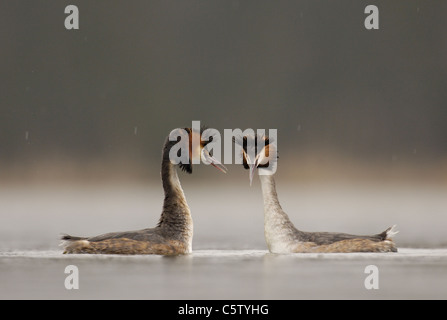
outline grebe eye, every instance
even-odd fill
[[[204,140],[200,141],[202,142],[202,147],[205,147],[206,146],[214,140],[214,138],[215,137],[212,136],[208,137],[208,140]]]

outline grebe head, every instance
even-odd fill
[[[262,174],[265,175],[273,174],[276,170],[277,160],[279,157],[277,154],[276,144],[270,137],[263,135],[252,135],[248,136],[238,137],[233,138],[234,142],[242,147],[243,167],[249,171],[250,186],[252,183],[254,173],[257,168],[263,171]]]
[[[182,160],[177,163],[181,170],[190,174],[192,173],[193,163],[200,163],[200,160],[204,160],[207,164],[210,164],[217,169],[225,173],[227,172],[227,168],[219,161],[211,155],[209,151],[204,147],[213,140],[212,136],[207,140],[202,140],[203,131],[207,128],[201,127],[200,132],[189,128],[179,128],[172,131],[169,138],[174,137],[178,140],[171,140],[167,145],[169,155],[172,147],[176,146],[175,151]],[[181,154],[182,150],[187,150],[188,154],[184,159]]]

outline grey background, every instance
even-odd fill
[[[113,177],[135,179],[158,175],[147,169],[152,165],[158,167],[162,142],[172,128],[190,126],[193,119],[219,130],[226,128],[276,128],[283,166],[300,173],[299,177],[316,176],[310,172],[313,164],[330,172],[350,171],[343,166],[353,162],[366,167],[362,172],[396,172],[433,178],[446,177],[447,149],[447,72],[446,3],[437,1],[374,1],[380,11],[380,29],[369,31],[364,28],[364,9],[369,1],[191,1],[1,1],[0,6],[0,131],[0,177],[3,181],[55,179],[107,179]],[[64,8],[69,4],[77,5],[80,11],[80,30],[67,31],[64,27]]]

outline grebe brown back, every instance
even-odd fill
[[[64,248],[64,253],[71,254],[125,254],[129,255],[140,254],[174,255],[192,253],[193,223],[190,210],[188,205],[179,180],[175,166],[171,161],[169,154],[172,147],[179,142],[171,141],[167,136],[162,153],[161,177],[164,191],[164,200],[161,216],[156,227],[133,231],[115,232],[92,237],[76,237],[68,235],[63,235],[61,244]],[[196,132],[189,128],[178,130],[178,135],[189,135],[183,141],[189,141],[189,146],[183,150],[189,150],[189,163],[180,162],[178,165],[183,171],[192,174],[192,160],[202,154],[213,166],[225,173],[226,169],[223,165],[209,154],[204,147],[209,141],[201,141],[201,132]],[[200,143],[196,150],[192,149],[192,140],[197,137],[193,136],[198,134]]]
[[[235,137],[234,142],[242,146],[243,162],[244,168],[250,170],[250,185],[254,172],[258,169],[264,171],[259,173],[262,189],[264,205],[264,230],[265,238],[269,251],[273,253],[290,253],[333,252],[345,253],[354,252],[398,252],[392,238],[398,231],[395,230],[395,226],[391,227],[379,234],[373,235],[353,235],[344,233],[324,232],[306,232],[297,229],[290,220],[288,216],[282,209],[278,199],[274,177],[274,173],[270,161],[276,163],[278,157],[276,155],[276,145],[266,136]],[[256,148],[258,143],[265,146],[258,153]],[[246,152],[249,147],[255,148],[253,152]],[[249,155],[255,155],[254,161],[251,160]]]

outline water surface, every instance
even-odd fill
[[[307,231],[333,231],[368,234],[382,231],[392,224],[397,224],[400,232],[395,238],[400,252],[385,254],[364,253],[354,254],[307,254],[277,255],[267,252],[263,232],[263,210],[259,184],[252,187],[229,188],[224,186],[204,191],[202,186],[186,185],[185,192],[193,214],[194,224],[193,254],[174,257],[144,256],[64,255],[58,245],[59,234],[63,232],[75,235],[95,235],[107,232],[139,229],[155,225],[159,217],[163,195],[159,188],[142,186],[64,187],[36,187],[0,189],[0,299],[447,299],[447,241],[445,232],[447,205],[446,189],[439,188],[348,186],[335,188],[331,186],[278,186],[283,207],[297,227]],[[67,290],[64,285],[66,275],[64,271],[67,265],[76,265],[79,271],[79,290]],[[365,289],[365,268],[369,265],[376,265],[379,271],[379,290]]]

